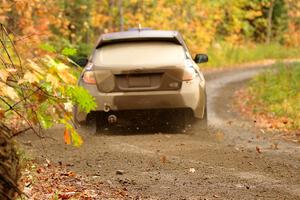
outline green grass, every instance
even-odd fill
[[[259,61],[267,59],[277,59],[296,58],[300,58],[300,53],[299,49],[293,48],[288,48],[278,44],[268,44],[270,45],[262,44],[254,45],[234,46],[224,43],[223,44],[217,45],[208,49],[207,53],[209,57],[209,62],[202,66],[207,67],[223,67],[240,64],[250,62]]]
[[[294,129],[300,129],[300,63],[288,65],[279,64],[275,69],[267,71],[259,75],[250,81],[249,89],[250,95],[253,95],[253,104],[258,105],[255,111],[258,112],[265,112],[270,114],[276,117],[286,117],[290,119],[294,122],[291,128]]]

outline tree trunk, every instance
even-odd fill
[[[114,16],[113,11],[115,6],[115,2],[114,0],[110,0],[109,3],[109,19],[110,17],[109,22],[109,26],[108,24],[109,30],[107,31],[111,32],[114,31],[114,25],[113,20],[114,22]]]
[[[123,10],[123,2],[124,1],[120,0],[118,2],[119,11],[120,23],[120,31],[123,31],[124,29],[124,25]]]
[[[9,130],[4,127],[0,121],[0,199],[3,200],[8,200],[15,199],[16,197],[16,193],[19,192],[17,184],[19,177],[20,173],[19,168],[19,160],[15,149],[13,143],[10,138],[9,135]]]
[[[274,8],[276,1],[277,0],[271,0],[270,5],[271,3],[268,13],[268,20],[267,31],[267,35],[266,42],[268,45],[271,41],[272,33],[272,21]]]

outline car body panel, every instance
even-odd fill
[[[83,84],[82,86],[89,90],[92,96],[94,96],[97,103],[97,111],[105,111],[105,106],[109,106],[111,111],[126,110],[132,110],[159,109],[186,108],[192,109],[195,117],[200,119],[203,118],[205,107],[205,84],[202,88],[198,86],[200,80],[193,80],[192,82],[188,81],[183,83],[181,89],[178,91],[155,91],[133,92],[127,92],[103,93],[99,92],[96,86],[92,85],[87,85]],[[86,113],[77,111],[77,121],[84,121],[87,115]]]

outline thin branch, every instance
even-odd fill
[[[26,122],[29,127],[32,127],[33,132],[38,136],[40,137],[40,135],[33,127],[33,126],[30,121],[23,116],[15,109],[4,99],[0,96],[0,100],[4,102],[7,106],[9,106],[12,111],[13,111]]]
[[[10,138],[10,139],[21,134],[26,132],[32,129],[32,127],[28,127],[20,131],[13,133],[11,137]]]
[[[37,89],[27,96],[23,97],[22,99],[15,103],[16,104],[11,105],[11,108],[6,110],[5,112],[7,112],[16,106],[30,97],[40,90],[39,88]]]
[[[21,67],[21,72],[23,72],[22,63],[20,56],[14,44],[14,43],[10,37],[8,32],[6,28],[5,28],[3,24],[1,26],[10,42],[10,43],[12,46],[17,57],[19,61],[20,69]],[[9,32],[11,32],[15,35],[12,31]]]

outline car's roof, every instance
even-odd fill
[[[100,37],[97,43],[96,48],[110,44],[115,43],[122,42],[143,41],[168,41],[173,42],[179,44],[183,46],[187,49],[182,37],[178,31],[159,30],[143,29],[131,29],[133,30],[119,32],[115,32],[103,34]]]

